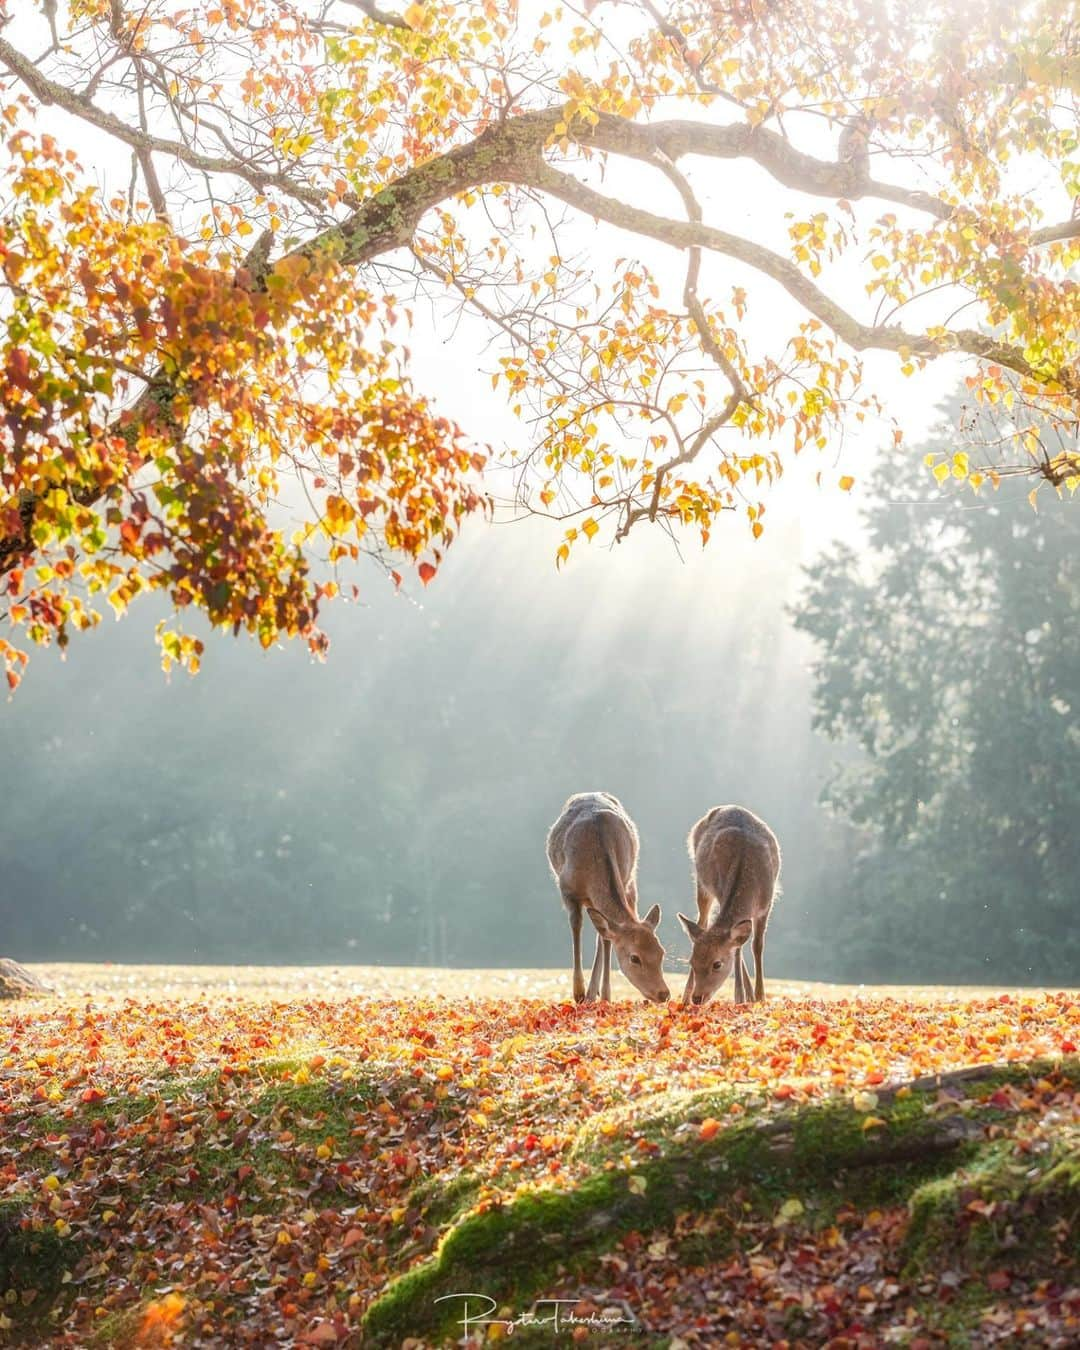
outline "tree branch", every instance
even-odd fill
[[[865,326],[805,276],[793,262],[754,242],[697,221],[679,221],[663,217],[603,195],[578,180],[555,169],[541,160],[534,168],[530,181],[537,187],[599,220],[680,249],[688,249],[697,245],[736,259],[777,282],[804,308],[856,351],[872,349],[910,352],[930,359],[955,350],[993,361],[1043,385],[1057,384],[1072,397],[1080,396],[1080,376],[1070,370],[1059,370],[1052,378],[1036,371],[1018,350],[975,330],[954,330],[940,341],[890,325]]]
[[[714,124],[682,119],[643,124],[603,113],[592,132],[573,130],[580,142],[654,163],[658,150],[674,162],[689,154],[724,159],[749,158],[757,163],[782,185],[813,195],[852,200],[872,196],[944,219],[952,213],[950,205],[931,194],[865,177],[852,162],[823,160],[796,149],[785,137],[763,126],[752,126],[747,123]]]
[[[467,189],[499,181],[533,187],[607,223],[682,250],[706,249],[732,257],[780,284],[796,301],[854,349],[906,350],[930,359],[952,349],[998,363],[1046,386],[1055,381],[1033,370],[1021,352],[974,330],[960,330],[939,341],[892,326],[865,326],[824,293],[789,260],[756,243],[703,223],[700,219],[671,220],[610,198],[544,162],[543,151],[565,111],[560,107],[522,114],[493,125],[479,136],[417,166],[357,206],[343,222],[320,231],[295,248],[290,256],[310,259],[330,253],[343,266],[356,266],[409,243],[425,211]],[[834,197],[852,189],[850,165],[817,160],[798,152],[778,134],[744,125],[720,126],[680,121],[643,125],[604,115],[594,127],[575,124],[571,133],[580,144],[657,163],[658,152],[671,162],[688,153],[724,158],[747,157],[756,160],[780,181],[804,191]],[[323,195],[297,186],[282,175],[264,172],[234,160],[216,158],[136,129],[46,76],[0,37],[0,60],[44,103],[55,103],[131,145],[138,152],[168,154],[203,172],[233,174],[262,189],[272,186],[308,202],[323,204]],[[145,392],[119,416],[110,432],[135,445],[141,425],[171,423],[176,388],[161,369],[148,376]],[[32,500],[19,506],[24,528],[14,537],[0,538],[0,575],[14,567],[19,557],[31,551]],[[871,183],[867,191],[939,215],[948,208],[928,195]],[[1080,374],[1060,370],[1055,380],[1072,398],[1080,397]],[[266,248],[252,271],[252,287],[264,289],[270,272]],[[690,309],[706,350],[723,369],[707,325]],[[104,491],[87,489],[76,499],[88,507],[101,498]],[[735,375],[730,416],[744,395]],[[704,434],[706,441],[716,428],[708,422],[688,449]]]
[[[59,107],[131,146],[145,169],[144,157],[154,152],[172,156],[192,168],[205,173],[226,174],[241,178],[260,191],[275,188],[308,205],[326,207],[326,194],[303,187],[281,173],[263,171],[242,161],[207,155],[180,142],[169,141],[129,125],[119,117],[95,105],[90,99],[47,77],[26,57],[0,37],[0,62],[28,88],[41,103]]]
[[[342,0],[340,2],[361,10],[367,17],[377,24],[412,31],[402,17],[383,11],[371,0]]]
[[[680,451],[657,467],[649,506],[628,509],[625,522],[615,536],[619,540],[625,538],[637,520],[647,516],[650,521],[655,520],[659,508],[664,481],[672,470],[694,460],[721,427],[728,423],[742,403],[750,401],[741,377],[716,340],[697,291],[701,262],[701,246],[695,245],[689,249],[688,263],[683,293],[683,298],[704,350],[723,372],[731,385],[731,392],[723,407],[704,423],[688,445],[680,443]],[[656,163],[679,191],[691,222],[702,223],[702,209],[687,179],[661,151],[656,158]]]
[[[538,155],[536,127],[518,118],[491,128],[471,142],[414,168],[405,177],[370,197],[341,224],[323,230],[292,250],[288,257],[310,259],[331,254],[343,266],[356,266],[410,242],[421,217],[429,208],[467,188],[490,182],[519,181],[523,171]],[[106,435],[121,437],[133,448],[145,427],[167,425],[176,436],[184,433],[173,419],[178,387],[161,367],[146,377],[146,388],[133,404],[118,415]],[[14,568],[21,557],[33,551],[32,530],[35,506],[34,494],[26,493],[19,497],[20,531],[0,539],[0,576]],[[272,236],[266,231],[243,260],[253,291],[265,290],[271,271],[268,242]],[[94,506],[105,494],[104,487],[72,489],[71,498],[84,507]]]

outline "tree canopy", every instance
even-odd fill
[[[491,381],[522,417],[514,506],[567,519],[560,559],[581,539],[622,538],[643,521],[710,533],[720,512],[739,509],[761,533],[764,487],[803,446],[823,446],[877,407],[861,358],[880,349],[908,372],[950,353],[978,362],[971,387],[1007,412],[997,447],[950,458],[944,472],[973,481],[1015,469],[1075,488],[1080,292],[1068,271],[1079,260],[1076,11],[1070,0],[966,0],[910,6],[870,0],[625,0],[544,6],[446,0],[380,8],[370,0],[225,0],[183,8],[157,0],[42,0],[34,9],[0,0],[2,110],[0,564],[10,631],[0,649],[15,684],[30,642],[61,641],[148,590],[265,643],[297,634],[321,651],[320,606],[356,580],[340,569],[366,552],[429,581],[464,517],[487,506],[483,452],[409,381],[408,330],[415,303],[431,296],[470,312],[490,337]],[[741,234],[725,224],[725,165],[750,165],[769,190],[739,196],[757,215]],[[197,667],[201,643],[177,624],[161,627],[165,661]],[[574,218],[599,222],[625,256],[596,255]],[[104,145],[130,159],[125,182],[93,163]],[[1030,429],[1037,411],[1062,432],[1051,446]],[[659,244],[684,260],[676,273],[656,262]]]
[[[815,725],[833,738],[854,743],[860,753],[835,775],[826,797],[850,823],[868,830],[867,845],[835,899],[848,959],[867,975],[917,967],[921,978],[1070,980],[1080,954],[1072,931],[1078,869],[1080,691],[1080,520],[1071,508],[1048,497],[1037,513],[1018,508],[1013,484],[996,497],[966,500],[947,490],[936,501],[902,493],[894,466],[885,464],[876,476],[866,522],[869,548],[859,554],[847,544],[836,545],[809,570],[809,585],[795,621],[820,644],[815,671]],[[958,398],[933,445],[949,444],[963,407]]]

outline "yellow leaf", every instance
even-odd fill
[[[849,475],[843,475],[839,481],[839,486],[842,491],[850,491],[854,484],[855,480],[853,476]]]
[[[630,1190],[633,1194],[640,1195],[644,1194],[647,1188],[647,1182],[645,1177],[638,1175],[631,1175],[628,1180],[628,1185]]]
[[[583,523],[581,529],[590,541],[599,531],[599,527],[595,519],[589,516]]]

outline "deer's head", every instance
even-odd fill
[[[640,921],[629,916],[624,920],[613,922],[597,909],[589,908],[588,912],[600,936],[611,943],[621,969],[631,983],[647,999],[660,1002],[668,1001],[670,994],[662,969],[665,950],[655,934],[661,915],[660,906],[654,905]]]
[[[710,1000],[731,973],[738,951],[752,935],[753,925],[751,919],[743,919],[732,925],[714,925],[705,927],[680,913],[678,917],[693,945],[690,961],[690,972],[683,997],[683,1003],[703,1004]]]

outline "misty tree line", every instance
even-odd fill
[[[817,640],[814,724],[835,740],[856,745],[861,753],[833,776],[824,797],[834,811],[867,834],[845,888],[852,904],[836,917],[849,961],[874,979],[901,967],[930,980],[994,978],[1075,983],[1080,966],[1080,936],[1076,924],[1080,879],[1080,521],[1076,502],[1040,492],[1036,515],[1018,483],[924,503],[890,463],[879,469],[872,487],[878,502],[867,512],[871,565],[846,545],[836,545],[809,570],[809,586],[794,622]],[[961,415],[959,400],[948,411],[947,426]]]
[[[643,831],[641,898],[665,906],[665,931],[691,902],[684,833],[716,801],[741,800],[769,819],[784,846],[784,887],[769,940],[777,975],[842,979],[1075,981],[1077,856],[1080,518],[1044,493],[1038,516],[1012,491],[936,495],[907,452],[878,471],[867,507],[868,552],[837,544],[811,567],[790,614],[791,578],[765,538],[737,577],[715,556],[689,595],[669,557],[639,570],[627,604],[624,554],[607,555],[555,586],[545,556],[513,529],[467,538],[421,609],[404,600],[375,600],[369,613],[344,613],[327,666],[216,642],[200,679],[163,685],[147,662],[147,634],[128,621],[87,642],[67,666],[39,670],[0,723],[4,761],[21,786],[2,812],[4,952],[27,959],[563,964],[566,928],[543,856],[544,833],[570,791],[604,787],[619,793]]]

